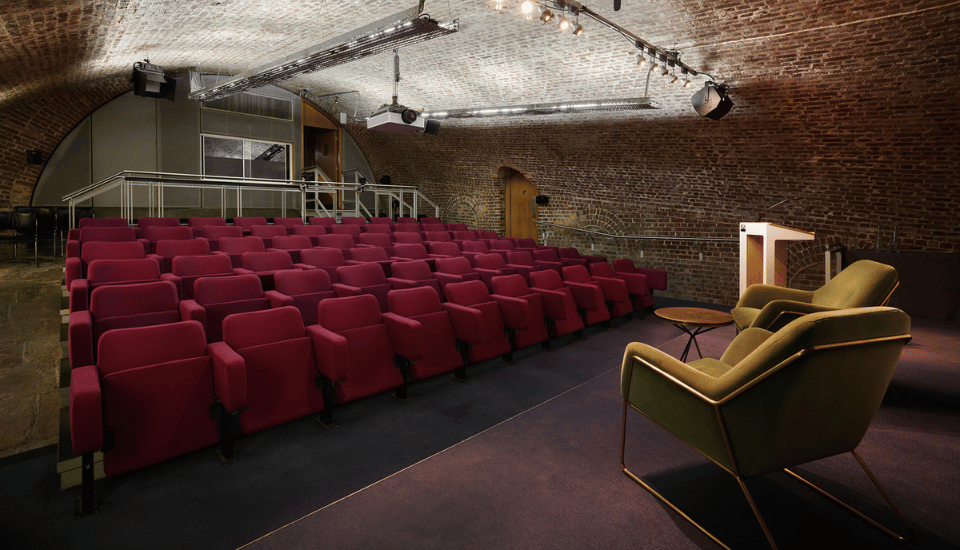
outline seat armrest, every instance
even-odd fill
[[[246,407],[248,403],[246,380],[246,368],[244,359],[228,345],[221,341],[207,345],[207,354],[212,358],[215,394],[226,410],[232,413],[240,411]]]
[[[764,329],[775,332],[790,322],[804,315],[824,311],[833,311],[835,308],[820,306],[806,302],[787,300],[773,300],[765,305],[750,326]]]
[[[524,330],[531,326],[531,307],[528,301],[524,299],[496,294],[491,294],[491,298],[498,303],[504,323],[507,327],[519,330]]]
[[[93,322],[91,313],[87,310],[69,313],[68,336],[68,352],[71,368],[94,364]]]
[[[206,309],[193,299],[188,299],[186,300],[181,300],[179,304],[179,308],[182,320],[195,320],[206,326]]]
[[[79,257],[67,257],[65,263],[65,281],[67,288],[70,288],[72,281],[81,278],[82,274],[82,263]]]
[[[292,306],[294,303],[294,299],[290,296],[281,293],[275,290],[269,290],[264,292],[264,297],[268,299],[270,303],[270,308],[274,309],[285,306]]]
[[[616,278],[622,280],[626,283],[627,289],[629,293],[638,296],[642,296],[649,295],[649,287],[646,275],[635,273],[616,273]]]
[[[255,271],[241,267],[237,267],[233,269],[234,274],[238,276],[245,275],[252,275],[250,274],[256,275],[257,273]]]
[[[311,325],[306,328],[306,334],[312,339],[315,356],[319,372],[335,384],[342,383],[347,380],[348,372],[349,350],[346,338],[319,325]]]
[[[598,311],[604,304],[603,296],[601,289],[597,286],[590,284],[564,281],[563,284],[572,291],[575,302],[578,308],[589,311]]]
[[[744,293],[739,300],[736,307],[749,307],[757,309],[762,309],[768,303],[775,300],[789,300],[799,302],[811,302],[814,292],[788,288],[764,284],[753,284],[748,286]]]
[[[399,289],[414,288],[420,286],[420,283],[414,280],[404,279],[393,277],[388,277],[387,280],[390,284],[392,289]]]
[[[387,327],[395,350],[397,354],[411,361],[415,361],[423,357],[424,328],[420,322],[388,312],[380,315]]]
[[[454,274],[444,273],[440,272],[436,272],[432,274],[436,280],[440,283],[441,287],[445,287],[449,283],[461,282],[464,280],[462,276]]]
[[[182,299],[183,295],[182,282],[182,278],[172,273],[163,273],[159,276],[161,280],[170,281],[174,283],[176,287],[177,291],[177,295]]]
[[[295,269],[306,270],[310,270],[317,269],[317,267],[313,265],[309,264],[301,263],[295,263],[294,266]]]
[[[648,287],[657,290],[666,290],[667,286],[667,272],[664,270],[648,268],[636,268],[637,273],[647,276]]]
[[[69,288],[69,308],[71,312],[76,311],[87,310],[90,290],[89,285],[89,281],[84,278],[74,280]]]
[[[101,387],[97,368],[93,365],[86,365],[73,369],[71,376],[69,412],[72,451],[77,455],[98,450],[103,447],[103,428]]]
[[[445,301],[442,305],[443,309],[447,312],[450,318],[456,338],[470,344],[478,344],[481,340],[482,313],[474,308]]]
[[[534,287],[530,287],[530,290],[538,293],[541,297],[544,313],[546,317],[557,320],[561,320],[566,319],[567,313],[567,309],[565,305],[566,294],[559,291]]]
[[[361,288],[340,283],[333,283],[332,288],[338,297],[356,296],[364,293]]]

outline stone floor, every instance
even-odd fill
[[[52,445],[57,442],[61,402],[59,391],[61,289],[63,274],[63,256],[53,258],[52,249],[41,251],[39,268],[34,262],[32,254],[26,253],[21,244],[18,256],[14,258],[12,245],[4,244],[0,246],[0,458]]]

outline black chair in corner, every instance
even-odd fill
[[[32,243],[34,248],[36,266],[39,266],[38,251],[38,243],[37,220],[36,215],[31,212],[0,212],[0,243],[14,243],[14,257],[16,258],[18,243]]]

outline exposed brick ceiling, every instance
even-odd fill
[[[4,0],[0,9],[0,109],[40,94],[53,94],[75,87],[128,77],[133,63],[146,57],[171,72],[198,65],[205,73],[238,74],[416,5],[416,0],[326,0]],[[492,0],[427,0],[425,11],[438,21],[460,20],[461,32],[406,48],[401,53],[402,78],[399,102],[414,108],[448,109],[585,99],[607,99],[644,96],[646,73],[633,66],[633,47],[628,40],[595,22],[583,18],[589,37],[583,40],[521,18],[515,13],[496,13]],[[877,17],[871,2],[856,3],[845,0],[623,0],[623,10],[614,13],[612,0],[584,1],[587,6],[657,46],[681,50],[684,62],[731,84],[734,90],[744,80],[815,76],[816,56],[803,75],[779,73],[777,60],[763,56],[764,44],[785,39],[817,42],[818,30]],[[359,89],[361,117],[390,101],[392,90],[391,54],[382,54],[280,84],[291,91],[306,89],[316,94]],[[650,116],[692,115],[688,91],[654,78],[647,94],[664,108]],[[900,3],[897,11],[922,10],[945,2],[910,0]],[[821,56],[829,55],[829,44],[824,44]],[[354,98],[340,100],[351,107]]]

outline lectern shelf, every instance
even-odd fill
[[[793,229],[766,222],[741,222],[739,226],[740,244],[740,294],[741,296],[749,285],[759,283],[781,286],[786,286],[787,281],[786,274],[786,253],[788,241],[803,240],[813,240],[814,233]]]

